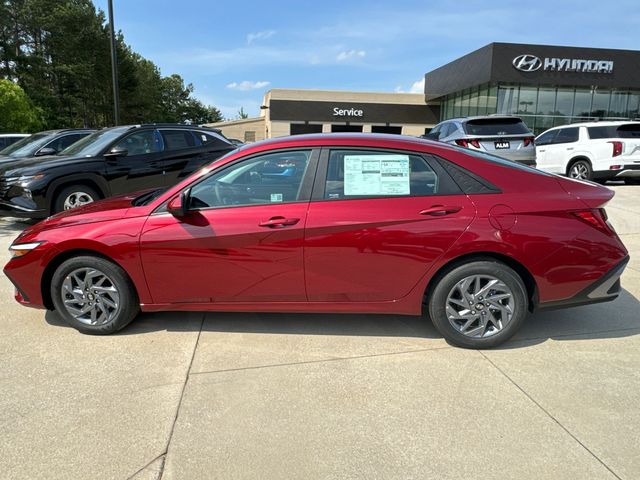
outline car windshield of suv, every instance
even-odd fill
[[[102,152],[109,144],[118,138],[124,133],[129,130],[130,127],[117,127],[99,131],[87,136],[58,153],[58,155],[65,156],[81,156],[90,157],[95,156]]]
[[[526,126],[519,118],[484,118],[482,119],[478,119],[470,120],[464,123],[465,132],[470,135],[485,136],[516,135],[527,134],[532,134]]]
[[[54,135],[50,133],[38,133],[20,140],[0,151],[0,155],[6,155],[14,157],[27,157],[31,156],[41,147],[46,143],[53,138]]]

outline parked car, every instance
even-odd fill
[[[591,122],[567,125],[550,129],[538,136],[536,140],[537,162],[538,168],[550,172],[566,175],[572,178],[602,182],[614,179],[620,179],[631,184],[640,183],[640,122],[617,121],[615,122]]]
[[[169,124],[155,125],[121,126],[100,130],[78,141],[57,155],[19,159],[5,165],[0,163],[0,214],[22,217],[41,218],[104,198],[142,189],[170,186],[180,181],[197,169],[236,148],[216,130],[201,127]]]
[[[96,129],[60,129],[40,132],[26,137],[16,142],[0,151],[0,164],[4,162],[20,158],[24,158],[38,156],[55,155],[79,140],[94,132]]]
[[[515,116],[487,115],[447,120],[436,125],[424,138],[435,140],[471,149],[492,154],[528,165],[535,166],[536,162],[536,155],[534,143],[534,135],[520,118]]]
[[[13,133],[9,133],[1,134],[0,132],[0,151],[18,141],[22,139],[30,136],[29,134]]]
[[[389,135],[336,134],[295,136],[259,142],[233,152],[168,189],[120,196],[61,213],[25,230],[9,247],[13,257],[3,270],[16,286],[16,300],[27,306],[56,310],[70,325],[85,333],[108,334],[124,328],[141,311],[169,310],[311,312],[356,312],[421,315],[424,303],[435,326],[450,342],[464,347],[483,348],[499,345],[513,335],[524,322],[528,311],[615,300],[621,290],[620,278],[629,254],[608,221],[603,206],[613,197],[613,191],[595,184],[563,178],[483,153],[440,143]]]

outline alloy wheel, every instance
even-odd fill
[[[466,336],[474,338],[483,338],[492,336],[500,332],[511,322],[515,308],[514,296],[511,290],[504,282],[497,278],[489,275],[471,275],[457,282],[447,296],[446,305],[446,314],[450,324],[460,333]]]
[[[588,179],[589,172],[587,165],[581,162],[578,162],[571,167],[569,176],[572,178],[584,180]]]
[[[107,324],[116,316],[120,307],[120,295],[114,282],[104,273],[94,268],[80,268],[73,271],[66,276],[62,284],[61,294],[63,304],[68,313],[81,323],[94,326]]]
[[[93,202],[94,200],[91,195],[85,192],[71,192],[65,199],[63,205],[64,210],[69,210]]]

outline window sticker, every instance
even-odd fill
[[[271,193],[270,196],[270,200],[272,203],[281,202],[283,201],[283,194],[281,193]]]
[[[410,195],[410,169],[409,156],[400,154],[375,154],[373,155],[344,155],[344,195],[349,196],[394,195]]]

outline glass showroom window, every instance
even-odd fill
[[[611,93],[611,97],[608,116],[615,118],[626,118],[628,114],[627,106],[629,98],[629,92],[625,91],[623,92],[615,91]]]
[[[536,110],[537,99],[538,89],[529,87],[522,86],[520,89],[518,105],[516,112],[520,115],[529,115],[533,114]]]
[[[556,101],[554,113],[555,115],[554,122],[554,126],[564,125],[572,121],[575,90],[573,89],[568,89],[558,88],[556,96]]]
[[[592,105],[591,110],[591,116],[597,118],[603,118],[608,116],[610,97],[610,91],[602,91],[596,90],[593,95]]]
[[[628,117],[634,119],[640,117],[640,92],[635,91],[631,91],[629,95],[628,104]]]
[[[487,112],[488,89],[488,87],[486,84],[479,87],[478,98],[478,115],[485,115],[489,112]]]
[[[553,126],[555,105],[555,101],[556,93],[555,89],[543,88],[539,88],[538,97],[536,108],[536,119],[535,128],[536,132],[541,132]]]
[[[487,100],[487,114],[496,113],[497,113],[497,86],[493,85],[489,89]]]
[[[506,86],[500,86],[498,90],[497,107],[497,113],[506,114],[511,114],[517,111],[518,99],[518,87]]]
[[[590,117],[591,107],[592,94],[591,90],[587,89],[576,89],[575,96],[573,112],[573,117],[583,117],[587,118]]]
[[[476,88],[473,88],[470,96],[469,105],[469,116],[477,116],[478,114],[478,100],[479,98],[478,87],[474,87]]]

